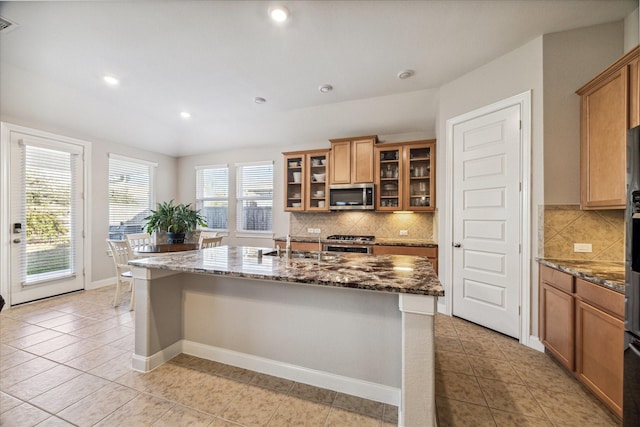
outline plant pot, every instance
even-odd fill
[[[167,243],[170,244],[183,244],[185,240],[185,234],[187,233],[177,233],[167,232]]]

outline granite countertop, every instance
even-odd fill
[[[377,238],[372,242],[367,242],[348,240],[329,240],[321,237],[320,242],[324,244],[331,243],[362,245],[378,245],[401,246],[428,247],[438,247],[436,242],[420,239],[401,239],[381,238]],[[308,236],[291,236],[291,242],[297,242],[318,243],[318,237]],[[274,241],[286,241],[286,237],[275,237]]]
[[[539,258],[538,263],[560,270],[572,275],[621,293],[625,292],[625,262],[607,261],[575,260],[549,259]]]
[[[264,255],[258,258],[258,249],[264,253],[273,252],[273,248],[239,247],[221,246],[207,249],[169,254],[150,258],[130,260],[129,264],[133,266],[193,273],[217,275],[326,286],[351,288],[385,292],[417,294],[433,296],[444,296],[444,290],[430,262],[420,256],[349,254],[330,252],[305,252],[293,251],[291,258],[285,256],[283,250],[280,257]]]

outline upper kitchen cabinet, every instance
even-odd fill
[[[350,138],[332,139],[330,159],[331,163],[330,174],[330,184],[370,183],[374,183],[374,147],[377,142],[377,135]]]
[[[376,200],[376,211],[397,211],[401,210],[414,211],[433,211],[435,207],[435,140],[425,140],[396,144],[382,144],[375,147],[375,169],[377,193]]]
[[[625,209],[626,183],[626,130],[640,124],[640,88],[639,57],[640,47],[636,47],[581,88],[576,92],[581,98],[581,209]]]
[[[285,169],[285,211],[329,211],[327,202],[328,190],[329,150],[314,150],[283,153]]]

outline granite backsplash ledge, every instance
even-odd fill
[[[541,207],[540,212],[544,219],[538,223],[543,225],[543,252],[540,256],[546,258],[582,260],[615,261],[624,261],[624,210],[580,210],[579,205],[546,205]],[[583,253],[574,251],[574,243],[592,243],[592,252]]]
[[[349,212],[305,213],[290,213],[289,233],[294,236],[318,236],[307,232],[309,228],[320,228],[322,237],[334,234],[363,235],[373,235],[379,238],[387,238],[397,240],[405,239],[410,240],[418,239],[432,241],[434,240],[433,213],[392,213],[348,211]],[[400,230],[408,230],[408,236],[400,236]]]

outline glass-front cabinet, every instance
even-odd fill
[[[376,182],[377,186],[376,211],[433,211],[435,207],[435,140],[424,140],[395,144],[383,144],[376,146],[375,154]]]
[[[284,157],[285,171],[285,211],[328,211],[328,190],[329,150],[324,149],[283,153]]]

